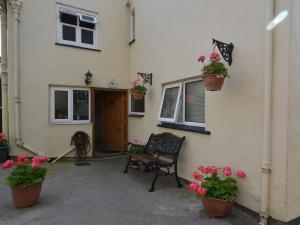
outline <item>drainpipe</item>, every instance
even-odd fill
[[[31,148],[25,144],[23,142],[21,138],[20,121],[20,106],[21,100],[20,102],[19,71],[19,20],[20,10],[22,5],[22,1],[20,0],[8,0],[9,3],[11,8],[13,19],[13,53],[13,61],[12,66],[13,70],[14,90],[14,113],[15,119],[14,117],[15,127],[15,141],[17,146],[35,155],[39,154]]]
[[[9,132],[8,125],[8,82],[7,73],[8,75],[7,68],[7,9],[6,0],[2,0],[0,1],[1,7],[1,56],[1,70],[2,100],[2,132],[8,136]]]
[[[264,104],[263,127],[263,138],[262,161],[262,188],[261,197],[260,220],[260,225],[268,225],[269,209],[269,199],[271,167],[271,162],[270,133],[271,117],[272,85],[273,61],[273,32],[266,30],[265,37],[265,58],[264,81]],[[266,21],[266,25],[273,19],[274,15],[274,0],[266,0],[265,11]]]

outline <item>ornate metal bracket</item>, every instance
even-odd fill
[[[152,85],[152,73],[143,73],[137,72],[138,76],[140,76],[144,81],[150,85]]]
[[[232,54],[234,46],[232,43],[227,44],[223,42],[213,39],[213,45],[217,46],[219,50],[225,61],[227,61],[230,66],[232,63]]]

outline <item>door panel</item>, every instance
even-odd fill
[[[127,129],[126,122],[127,118],[126,105],[126,92],[104,92],[101,94],[100,101],[102,102],[100,112],[100,119],[101,123],[100,128],[100,137],[95,138],[100,138],[101,148],[108,151],[125,151],[125,147],[127,144]]]

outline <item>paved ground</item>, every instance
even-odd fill
[[[0,184],[0,225],[231,225],[252,225],[257,224],[253,217],[237,209],[233,209],[232,215],[227,219],[208,219],[199,209],[201,204],[188,190],[176,188],[174,177],[160,177],[157,184],[157,190],[151,194],[148,191],[153,174],[130,170],[128,174],[123,174],[122,171],[125,164],[125,159],[121,157],[112,159],[108,158],[91,162],[91,166],[75,166],[71,162],[58,163],[50,169],[54,174],[45,180],[39,204],[33,207],[25,209],[15,209],[12,204],[9,187]],[[4,178],[7,173],[2,171],[0,173],[0,181]]]

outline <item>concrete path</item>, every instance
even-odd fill
[[[231,225],[252,225],[257,224],[253,217],[237,209],[233,209],[232,215],[227,219],[210,219],[200,212],[201,203],[188,190],[176,188],[174,177],[159,177],[155,192],[149,193],[148,191],[153,175],[152,173],[145,173],[138,171],[129,170],[128,174],[122,173],[125,164],[125,160],[122,156],[117,158],[108,158],[97,161],[92,161],[90,166],[75,166],[73,163],[67,162],[58,163],[49,169],[55,175],[46,177],[41,196],[40,203],[33,207],[25,209],[17,209],[13,208],[9,186],[0,185],[0,225]],[[7,175],[7,172],[0,171],[0,181]]]

